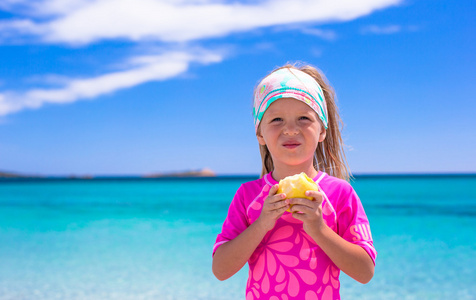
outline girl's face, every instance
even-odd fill
[[[322,126],[317,114],[306,104],[298,100],[290,98],[282,98],[272,103],[266,111],[261,121],[257,136],[258,140],[261,145],[266,145],[271,154],[275,170],[282,168],[281,170],[289,170],[302,169],[304,172],[313,166],[313,159],[318,143],[323,141],[326,135],[326,129]]]

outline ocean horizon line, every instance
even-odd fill
[[[0,181],[42,181],[59,180],[63,181],[74,180],[129,180],[143,180],[147,181],[162,180],[199,180],[222,179],[237,179],[241,178],[246,179],[259,178],[259,173],[254,173],[244,174],[239,173],[235,174],[231,173],[219,173],[212,176],[197,176],[177,175],[173,174],[169,175],[164,175],[153,177],[141,174],[128,174],[110,175],[106,174],[86,175],[78,175],[74,174],[70,175],[21,175],[17,173],[19,176],[8,176],[4,177],[0,176]],[[476,177],[476,172],[395,172],[379,173],[353,173],[351,179],[380,178],[426,178],[449,177]]]

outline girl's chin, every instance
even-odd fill
[[[275,168],[280,167],[284,169],[288,169],[297,170],[295,169],[302,170],[299,172],[307,172],[309,168],[315,169],[314,168],[313,159],[309,160],[299,160],[297,159],[293,160],[289,159],[291,160],[282,161],[278,163],[275,163]]]

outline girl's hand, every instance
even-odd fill
[[[322,208],[323,194],[320,192],[311,190],[306,192],[306,196],[313,198],[315,200],[311,200],[304,198],[293,198],[288,202],[293,205],[290,210],[294,218],[303,221],[303,228],[308,235],[312,236],[319,233],[319,232],[325,224],[323,220],[322,213]]]
[[[275,225],[276,221],[280,218],[289,207],[289,199],[285,199],[286,197],[285,193],[277,194],[276,193],[278,189],[278,184],[275,184],[270,190],[268,195],[264,201],[262,210],[256,222],[259,222],[263,228],[267,231],[271,230]]]

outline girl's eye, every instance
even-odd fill
[[[277,117],[277,118],[272,119],[271,122],[277,122],[282,121],[282,118]]]
[[[302,116],[298,119],[303,120],[310,120],[310,118],[305,116]]]

